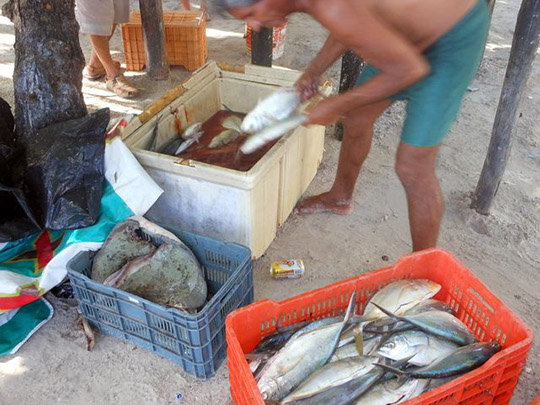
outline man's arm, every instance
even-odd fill
[[[349,49],[338,41],[330,34],[325,43],[315,58],[311,62],[303,74],[297,82],[295,86],[302,100],[307,100],[314,96],[317,92],[320,80],[320,76],[340,57]]]
[[[337,40],[331,33],[325,43],[317,55],[310,63],[306,71],[318,76],[322,75],[330,66],[348,50],[348,48]]]

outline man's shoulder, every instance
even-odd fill
[[[371,10],[370,1],[368,0],[310,0],[310,14],[317,20],[326,27],[340,25],[341,21],[346,20],[350,21],[351,17],[361,19],[363,15],[369,14]]]

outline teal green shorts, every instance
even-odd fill
[[[425,51],[424,55],[431,67],[430,74],[418,82],[390,97],[391,100],[407,100],[407,115],[402,132],[401,141],[414,146],[432,146],[441,143],[457,116],[463,98],[468,86],[473,79],[482,57],[489,28],[489,15],[488,2],[484,0],[478,0],[476,5],[451,29]],[[372,65],[366,64],[356,82],[357,86],[367,81],[379,73]]]

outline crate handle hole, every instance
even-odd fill
[[[468,288],[468,292],[472,295],[484,305],[484,307],[485,307],[493,313],[495,313],[495,310],[474,288],[470,287]]]

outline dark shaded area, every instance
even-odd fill
[[[272,58],[273,36],[273,28],[262,28],[259,33],[252,29],[251,39],[252,49],[251,63],[255,65],[265,66],[268,67],[272,67]]]
[[[109,109],[105,108],[85,117],[56,124],[39,130],[35,137],[28,139],[25,145],[27,165],[24,178],[24,190],[30,204],[37,217],[38,221],[44,228],[55,230],[82,228],[94,224],[99,214],[100,202],[103,189],[105,136],[109,118]]]
[[[0,98],[0,242],[16,239],[27,236],[39,230],[39,226],[28,205],[22,191],[16,185],[21,183],[24,167],[24,155],[21,147],[17,145],[14,132],[15,128],[14,123],[14,118],[10,107],[6,101]]]
[[[43,229],[63,230],[81,228],[94,224],[98,218],[103,187],[104,173],[104,154],[106,129],[109,121],[109,109],[103,109],[82,118],[55,124],[40,130],[23,142],[18,142],[14,130],[14,119],[8,104],[0,98],[0,242],[19,239]]]

